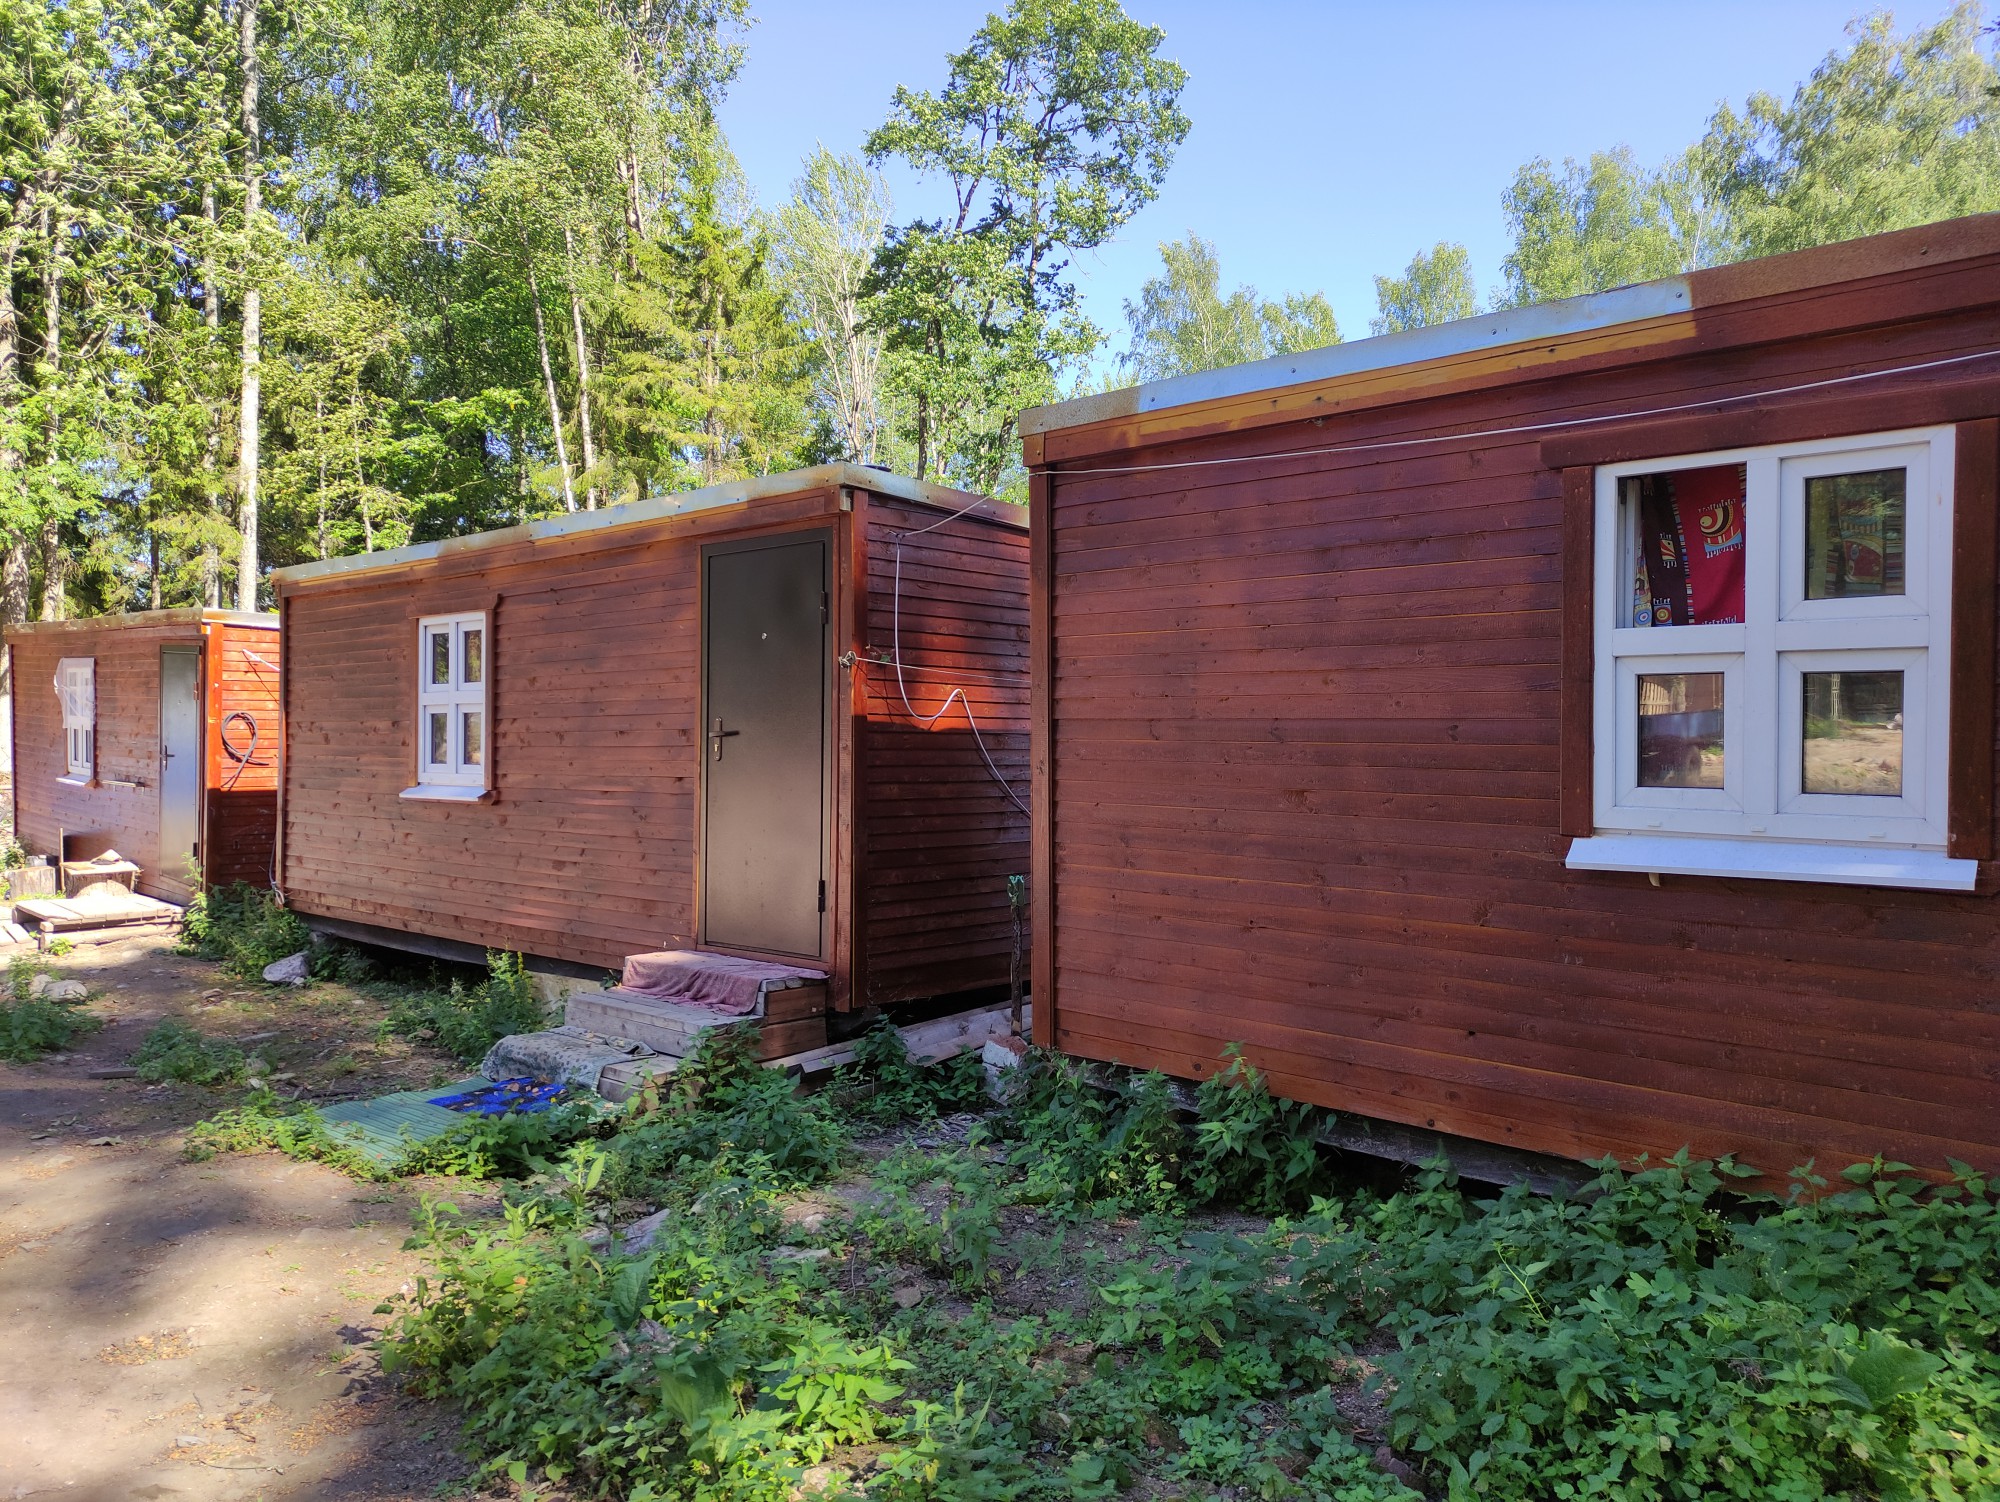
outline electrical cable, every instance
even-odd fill
[[[930,730],[950,711],[955,700],[960,706],[970,728],[977,748],[991,777],[1018,809],[1033,818],[1029,805],[1023,802],[999,769],[987,747],[968,698],[962,687],[952,686],[935,713],[925,715],[916,710],[908,694],[900,649],[900,610],[902,547],[907,538],[923,535],[987,503],[982,499],[922,529],[894,534],[894,582],[892,598],[892,658],[898,689],[905,711],[911,720]]]
[[[1990,349],[1974,353],[1777,387],[1650,408],[1471,431],[1263,453],[1124,466],[1048,466],[1050,473],[1062,477],[1093,475],[1139,474],[1243,463],[1269,463],[1283,460],[1382,451],[1478,439],[1515,437],[1607,423],[1622,423],[1654,417],[1668,416],[1729,404],[1829,388],[1892,376],[1939,369],[2000,356],[2000,350]]]
[[[223,752],[237,765],[222,784],[223,792],[231,789],[253,762],[259,741],[260,731],[257,719],[245,710],[234,710],[225,715],[218,728],[218,735]],[[241,720],[248,726],[250,739],[248,749],[240,752],[229,740],[230,722]]]

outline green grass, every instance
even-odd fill
[[[242,1082],[246,1072],[246,1057],[241,1049],[224,1041],[210,1039],[182,1023],[169,1019],[158,1024],[142,1041],[132,1061],[142,1079],[153,1083],[174,1082],[213,1087]]]
[[[519,955],[495,952],[488,956],[488,975],[482,983],[453,979],[448,985],[414,990],[385,986],[376,989],[391,1005],[382,1031],[438,1049],[468,1064],[477,1064],[496,1041],[509,1035],[538,1031],[548,1025],[549,1008],[536,994]]]

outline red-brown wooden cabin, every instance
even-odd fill
[[[59,862],[116,850],[140,868],[135,887],[143,895],[180,903],[193,896],[192,861],[211,887],[242,881],[262,888],[272,883],[280,738],[279,652],[276,616],[187,608],[11,626],[4,633],[14,687],[12,730],[15,837],[27,851]]]
[[[1014,945],[1006,877],[1027,871],[1027,538],[1020,508],[839,463],[442,542],[275,571],[288,673],[280,878],[288,905],[328,932],[464,958],[492,948],[607,970],[634,953],[695,947],[825,970],[834,1008],[853,1009],[1005,985]]]
[[[1816,1156],[1822,1172],[1879,1153],[1942,1173],[1947,1157],[2000,1169],[2000,866],[1995,866],[1995,476],[2000,448],[2000,216],[1981,216],[1086,398],[1022,417],[1034,526],[1036,1033],[1072,1053],[1199,1077],[1237,1040],[1280,1093],[1387,1123],[1577,1158],[1730,1152],[1777,1174]]]

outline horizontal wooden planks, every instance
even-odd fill
[[[1484,392],[1139,448],[1050,477],[1047,529],[1051,827],[1043,837],[1059,923],[1039,964],[1059,1045],[1086,1055],[1203,1074],[1229,1041],[1242,1041],[1287,1094],[1388,1119],[1572,1156],[1734,1150],[1779,1171],[1808,1156],[1883,1152],[1939,1169],[1946,1154],[2000,1166],[2000,971],[1991,897],[1570,873],[1561,865],[1580,754],[1563,740],[1564,554],[1575,550],[1574,498],[1532,433],[1478,441],[1451,435],[1741,393],[1991,347],[2000,339],[2000,298],[1959,276],[1957,308],[1946,317],[1935,286],[1903,305],[1835,295],[1829,323],[1749,348],[1711,337],[1687,355],[1629,353],[1578,382],[1541,374]]]

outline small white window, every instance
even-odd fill
[[[484,789],[488,751],[487,702],[487,618],[482,612],[464,615],[425,618],[419,622],[418,762],[419,788]]]
[[[1595,482],[1594,838],[1576,841],[1568,863],[1586,869],[1695,872],[1915,886],[1969,887],[1975,863],[1945,859],[1953,431],[1945,428],[1601,466]]]
[[[94,658],[63,658],[58,663],[55,687],[61,703],[66,747],[66,776],[88,782],[94,775],[94,740],[95,718]]]

